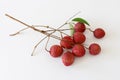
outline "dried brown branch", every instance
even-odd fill
[[[50,37],[55,38],[55,39],[61,40],[61,38],[55,35],[52,35],[54,32],[59,31],[61,35],[62,38],[62,33],[66,35],[68,35],[65,33],[61,31],[64,31],[64,30],[71,30],[71,29],[59,29],[61,28],[67,24],[68,24],[69,20],[76,16],[76,15],[79,14],[80,12],[77,13],[68,19],[65,23],[58,27],[57,29],[52,28],[48,26],[43,26],[43,27],[49,28],[53,30],[47,30],[47,31],[41,30],[34,27],[34,26],[31,26],[7,14],[5,14],[8,17],[28,27],[27,28],[24,28],[13,34],[12,34],[10,36],[13,36],[18,34],[23,31],[30,28],[36,31],[42,33],[42,34],[47,35],[35,45],[32,53],[31,56],[33,56],[36,49],[38,45],[45,39],[48,37],[48,39],[45,47],[45,50],[49,51],[47,49],[47,45]],[[52,31],[51,33],[47,33],[48,31]],[[41,25],[42,26],[42,25]]]

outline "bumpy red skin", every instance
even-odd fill
[[[81,23],[79,22],[75,24],[74,28],[75,32],[84,32],[86,29],[86,25],[85,27],[84,23]]]
[[[98,28],[94,30],[93,33],[95,37],[99,39],[104,37],[105,35],[105,31],[103,30],[104,29]]]
[[[65,66],[69,66],[73,64],[74,60],[75,59],[73,54],[70,52],[69,51],[65,52],[62,56],[62,61]]]
[[[64,36],[60,42],[60,44],[63,48],[70,49],[73,47],[74,43],[74,42],[71,36],[65,36],[65,38]]]
[[[100,53],[101,51],[101,47],[98,45],[100,44],[94,43],[90,45],[89,48],[89,53],[93,55],[96,55]]]
[[[73,39],[75,43],[83,44],[81,43],[85,42],[86,38],[84,34],[80,32],[75,32],[73,35]]]
[[[61,55],[63,52],[63,48],[59,45],[53,45],[52,47],[51,45],[50,51],[50,55],[53,57],[57,57],[61,56]]]
[[[74,47],[72,48],[72,52],[75,56],[80,57],[84,56],[86,51],[85,50],[84,46],[79,44],[78,44],[74,45]]]

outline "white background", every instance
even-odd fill
[[[0,0],[0,80],[120,80],[120,36],[120,1],[118,0]],[[72,66],[66,67],[62,64],[61,58],[52,58],[44,49],[45,41],[40,44],[35,53],[37,54],[36,56],[32,57],[30,55],[34,46],[44,35],[41,34],[29,29],[16,36],[12,37],[8,34],[13,33],[25,27],[25,26],[18,23],[8,18],[3,14],[7,13],[10,14],[15,17],[23,21],[32,25],[33,24],[40,24],[54,26],[52,27],[56,28],[66,21],[67,19],[79,11],[81,11],[81,13],[76,17],[82,17],[86,19],[91,25],[90,28],[94,29],[98,27],[104,28],[106,32],[106,36],[102,39],[99,40],[94,38],[90,32],[86,30],[85,34],[87,35],[87,39],[86,44],[88,45],[93,42],[99,43],[102,47],[102,51],[100,55],[94,56],[89,55],[87,51],[86,55],[82,58],[76,58],[74,63]],[[55,44],[59,44],[59,41],[57,41],[53,39],[50,43],[49,45]]]

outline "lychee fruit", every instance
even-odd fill
[[[60,42],[60,45],[64,48],[69,49],[73,47],[74,43],[74,42],[71,36],[64,36]]]
[[[52,47],[51,45],[50,51],[50,55],[53,57],[57,57],[61,56],[61,55],[63,52],[63,48],[59,45],[53,45]]]
[[[62,56],[62,61],[65,66],[71,66],[69,65],[73,64],[74,60],[75,59],[73,54],[69,51],[65,52]]]
[[[89,52],[90,54],[95,55],[99,54],[101,52],[101,48],[99,44],[95,43],[92,43],[89,47]]]
[[[104,37],[105,35],[105,31],[103,30],[104,29],[98,28],[94,30],[93,33],[95,37],[99,39]]]
[[[81,23],[79,22],[75,24],[74,28],[75,32],[84,32],[86,29],[86,27],[84,23]]]
[[[84,34],[80,32],[75,32],[73,35],[73,39],[75,43],[83,44],[81,43],[85,42],[86,38]]]
[[[86,51],[85,50],[84,46],[80,44],[75,44],[73,48],[72,47],[72,52],[75,56],[80,57],[84,56]]]

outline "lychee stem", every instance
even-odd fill
[[[49,35],[45,46],[45,49],[48,53],[49,51],[47,48],[48,43],[50,39]]]
[[[30,28],[29,27],[25,27],[27,28],[24,28],[14,33],[9,35],[10,36],[14,36],[20,34],[21,32],[26,30]],[[41,32],[45,32],[47,31],[41,30]]]
[[[25,27],[27,28],[24,28],[16,32],[17,33],[10,34],[10,36],[14,36],[25,30],[29,29],[29,27]],[[38,26],[34,26],[36,27],[40,27],[41,26],[42,27],[44,25],[40,25]],[[46,26],[45,26],[43,27],[48,27]]]
[[[84,46],[86,49],[90,49],[88,47]]]
[[[89,49],[87,44],[81,44],[87,49]]]
[[[20,30],[13,34],[10,34],[10,36],[14,36],[27,29],[29,28],[27,27],[28,28],[24,28]]]
[[[80,13],[82,12],[80,11],[78,12],[69,18],[65,23],[68,23],[69,21],[70,20],[74,17]]]
[[[62,33],[60,31],[61,38],[62,40],[63,36]]]
[[[90,28],[85,28],[92,32],[95,32]]]
[[[61,31],[72,30],[72,28],[68,29],[59,29],[56,31]],[[47,32],[51,31],[55,31],[53,30],[46,30]]]
[[[33,49],[31,56],[34,56],[34,53],[39,44],[45,39],[47,38],[47,36],[45,37],[36,44]]]

